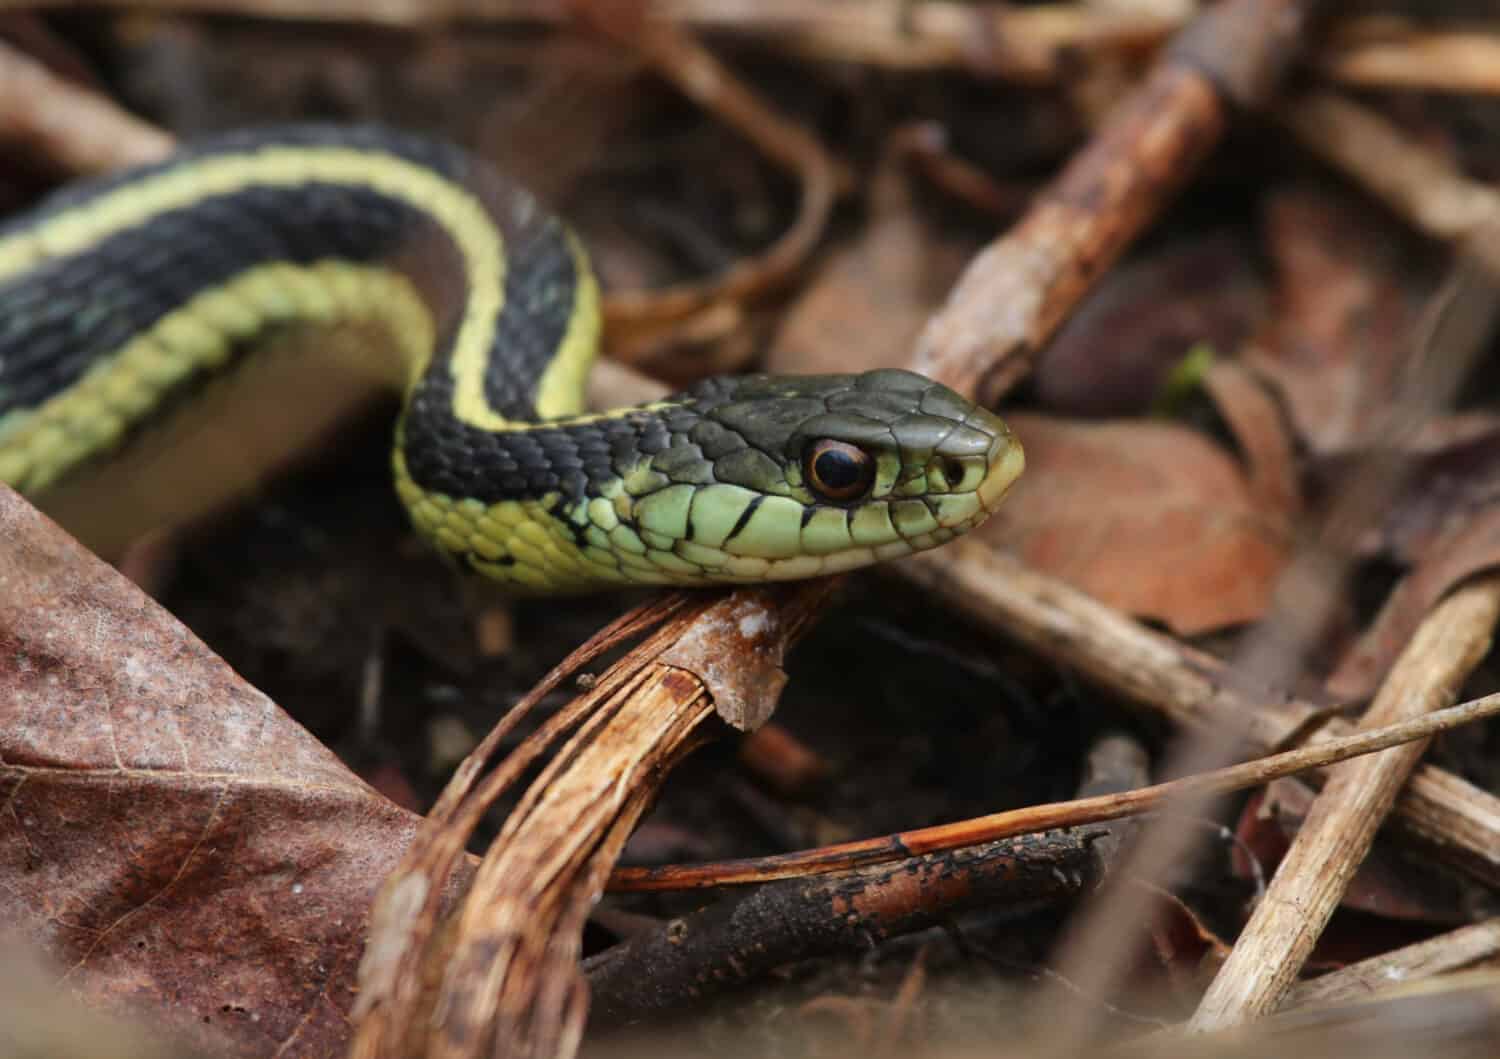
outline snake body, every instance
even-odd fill
[[[1021,450],[1001,420],[933,381],[901,370],[830,376],[717,377],[660,402],[596,414],[583,412],[583,390],[599,332],[599,294],[580,243],[529,195],[452,146],[375,127],[297,126],[230,134],[185,148],[164,162],[64,190],[0,228],[0,479],[39,500],[113,524],[134,525],[129,508],[151,466],[127,458],[214,390],[233,390],[263,349],[300,335],[302,357],[351,327],[380,338],[365,348],[395,351],[387,379],[405,394],[392,457],[397,491],[419,532],[462,565],[525,590],[576,591],[609,584],[754,582],[826,574],[938,545],[982,521],[1022,470]],[[130,481],[108,501],[77,501],[77,483],[113,474]]]

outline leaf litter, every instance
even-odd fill
[[[374,890],[411,843],[417,820],[373,792],[312,737],[184,630],[7,496],[0,569],[0,689],[7,703],[0,749],[10,823],[4,898],[20,933],[49,953],[70,991],[112,1010],[146,1007],[180,1038],[237,1054],[334,1054],[347,1038],[352,976]],[[1397,396],[1412,337],[1435,285],[1434,249],[1407,237],[1397,219],[1322,175],[1264,166],[1262,192],[1190,189],[1213,222],[1174,224],[1104,278],[1051,343],[1030,348],[986,384],[1012,389],[1007,415],[1028,449],[1028,474],[982,538],[987,545],[1202,646],[1263,616],[1311,518],[1370,453],[1370,431]],[[766,365],[842,370],[906,362],[976,240],[974,216],[948,194],[1000,209],[1028,200],[1035,177],[1018,168],[983,186],[957,153],[914,174],[899,151],[903,114],[867,114],[848,128],[818,112],[822,93],[845,99],[836,77],[781,94],[835,150],[803,168],[803,220],[783,190],[764,194],[772,252],[724,285],[696,281],[655,305],[646,297],[616,303],[645,328],[618,348],[678,380],[755,355],[758,333],[772,332]],[[1369,694],[1424,616],[1451,590],[1500,558],[1494,500],[1499,430],[1481,395],[1473,411],[1436,420],[1398,446],[1409,473],[1352,546],[1396,587],[1347,604],[1330,653],[1344,656],[1320,692],[1353,700]],[[1187,998],[1203,985],[1188,964],[1225,946],[1212,927],[1239,914],[1198,891],[1148,933],[1173,985]],[[371,83],[356,63],[321,70],[287,50],[275,106],[296,108],[305,84],[336,85],[340,107],[368,108]],[[436,34],[419,73],[439,98],[450,68],[492,69],[491,41]],[[129,39],[167,42],[170,63],[212,64],[210,41],[233,31],[193,19],[169,19]],[[682,274],[618,229],[599,241],[616,282]],[[908,1007],[929,1002],[932,969],[925,955],[891,985],[889,1015],[911,1033]],[[1152,413],[1177,370],[1198,346],[1213,354],[1166,415]],[[732,244],[709,211],[671,221],[681,242]],[[611,90],[635,123],[663,102],[624,72]],[[1395,907],[1388,880],[1362,880],[1349,899],[1371,913]],[[742,157],[724,156],[721,177],[739,189],[771,188]],[[673,827],[712,849],[725,815]],[[815,69],[829,38],[806,35],[794,69]],[[833,189],[861,200],[824,232]],[[766,54],[727,47],[740,69],[762,76]],[[574,180],[601,160],[585,149],[564,153]],[[1010,654],[1029,695],[1042,685],[1035,663]],[[667,122],[686,143],[704,133],[678,112]],[[277,32],[260,26],[249,52],[276,50]],[[869,833],[861,814],[844,806],[842,833]],[[820,752],[849,783],[836,738]],[[722,295],[738,283],[758,298],[753,307]],[[500,142],[494,114],[478,122],[488,143]],[[742,132],[795,132],[751,118]],[[989,811],[952,798],[940,812]],[[172,68],[137,53],[137,72]],[[831,1005],[848,983],[834,978],[822,996]],[[776,231],[793,243],[792,261],[774,247]],[[965,665],[997,647],[971,644]],[[598,113],[570,96],[565,111]],[[826,255],[804,267],[813,243]]]

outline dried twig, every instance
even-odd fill
[[[590,1027],[619,1025],[686,1004],[760,976],[772,968],[794,960],[840,952],[866,952],[872,940],[910,933],[979,907],[1034,907],[1075,898],[1093,883],[1094,861],[1088,837],[1059,832],[1001,841],[956,852],[917,857],[810,882],[798,879],[765,886],[739,900],[728,900],[612,948],[585,966],[596,1006]]]
[[[1221,136],[1227,120],[1226,95],[1239,105],[1253,106],[1261,101],[1291,58],[1308,6],[1291,0],[1227,0],[1203,15],[1177,40],[1145,82],[1118,108],[1095,139],[1034,202],[1021,222],[977,256],[920,339],[915,368],[991,405],[1030,370],[1037,352],[1101,274],[1170,199]]]
[[[1333,81],[1360,88],[1403,89],[1471,95],[1500,95],[1500,38],[1491,27],[1489,31],[1423,31],[1412,24],[1384,19],[1354,20],[1337,27],[1329,42],[1315,58],[1318,70]]]
[[[635,1021],[650,1012],[672,1009],[752,978],[782,963],[837,951],[865,951],[871,938],[885,938],[920,930],[975,908],[1002,906],[1017,915],[1036,905],[1074,898],[1094,884],[1117,843],[1111,827],[1101,827],[1084,834],[1060,831],[905,859],[889,865],[867,867],[814,882],[799,880],[764,885],[742,900],[730,900],[632,937],[586,964],[595,1001],[591,1029]],[[1147,783],[1145,749],[1121,734],[1103,737],[1090,752],[1089,767],[1079,790],[1080,797],[1129,790]]]
[[[988,76],[1033,83],[1056,81],[1079,57],[1097,53],[1146,56],[1179,26],[1175,19],[1134,13],[1111,13],[1065,2],[1029,8],[928,1],[920,4],[893,6],[860,0],[758,0],[753,4],[727,4],[720,0],[654,0],[651,14],[693,32],[714,32],[769,39],[780,48],[815,60],[865,63],[901,69],[965,67]],[[353,0],[185,0],[107,0],[113,5],[297,20],[350,20],[426,28],[456,22],[556,24],[566,22],[576,7],[560,0],[383,0],[379,5]],[[72,0],[36,0],[27,7],[66,6]]]
[[[986,78],[1033,85],[1054,84],[1073,78],[1088,60],[1144,62],[1183,25],[1179,11],[1119,10],[1103,4],[1057,3],[1017,6],[925,0],[919,4],[894,5],[858,0],[758,0],[754,5],[717,0],[653,0],[652,15],[690,31],[754,40],[810,61],[852,63],[897,70],[960,69]],[[1412,20],[1357,16],[1336,21],[1310,63],[1325,79],[1360,88],[1410,89],[1475,95],[1500,93],[1500,38],[1486,25],[1428,31]],[[353,0],[239,0],[102,0],[94,6],[235,15],[303,22],[359,22],[427,29],[457,23],[558,26],[569,22],[576,9],[561,0]],[[75,0],[26,0],[25,9],[75,6]]]
[[[1186,799],[1206,798],[1258,786],[1272,780],[1417,740],[1500,713],[1500,693],[1375,730],[1326,739],[1305,747],[1135,790],[1002,812],[955,823],[786,854],[697,865],[618,869],[609,879],[609,889],[628,892],[698,888],[751,883],[845,870],[898,860],[916,853],[941,852],[1024,834],[1125,818],[1182,803]]]
[[[618,350],[650,349],[649,336],[656,336],[716,304],[744,302],[785,281],[805,260],[820,238],[838,192],[851,186],[851,176],[810,133],[773,111],[704,48],[668,20],[612,17],[604,5],[580,4],[591,23],[640,53],[655,71],[672,82],[684,94],[750,139],[766,156],[797,176],[802,185],[798,213],[792,225],[763,253],[734,265],[718,278],[650,291],[614,291],[605,300],[605,317],[612,346]]]
[[[884,149],[896,158],[910,160],[928,181],[955,199],[1000,219],[1010,219],[1020,211],[1031,195],[1031,184],[1024,182],[1002,182],[977,165],[952,152],[944,127],[934,122],[916,122],[894,129]]]
[[[1500,919],[1489,919],[1416,944],[1397,949],[1350,965],[1317,978],[1295,984],[1286,995],[1285,1010],[1367,999],[1400,984],[1451,972],[1500,957]]]
[[[32,157],[68,173],[93,174],[160,159],[170,152],[173,142],[170,135],[136,118],[99,95],[52,73],[44,65],[0,40],[0,137]]]
[[[1402,787],[1428,747],[1423,740],[1334,769],[1266,892],[1188,1025],[1196,1033],[1223,1028],[1276,1009],[1301,970]],[[1423,714],[1452,702],[1465,678],[1487,653],[1500,609],[1500,579],[1489,578],[1461,588],[1428,615],[1381,688],[1360,726],[1370,728]]]
[[[1338,96],[1317,94],[1296,98],[1279,109],[1278,116],[1307,149],[1350,176],[1423,233],[1454,244],[1483,263],[1496,275],[1500,275],[1500,242],[1488,234],[1500,220],[1500,189],[1468,179],[1447,159],[1411,138],[1374,110]]]
[[[961,541],[897,565],[897,570],[960,612],[1017,639],[1053,662],[1078,672],[1121,697],[1160,714],[1182,730],[1229,729],[1238,732],[1247,748],[1274,749],[1326,716],[1321,704],[1279,695],[1258,698],[1231,684],[1224,662],[1141,625],[1061,581],[975,543]],[[1396,806],[1397,821],[1408,835],[1420,839],[1428,850],[1492,885],[1500,880],[1500,799],[1445,771],[1425,765],[1416,772]],[[1343,722],[1329,721],[1318,732],[1317,739],[1348,730]]]

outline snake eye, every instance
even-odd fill
[[[813,492],[823,499],[838,502],[847,502],[863,496],[869,489],[873,481],[875,470],[875,461],[867,452],[853,445],[830,439],[822,439],[812,443],[806,451],[804,458],[804,477]]]

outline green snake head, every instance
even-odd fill
[[[697,485],[676,547],[735,578],[788,579],[841,571],[936,546],[980,523],[1023,469],[1022,450],[1002,421],[946,388],[910,372],[887,370],[847,376],[757,376],[736,380],[723,402],[704,401],[702,422],[688,433],[686,452],[696,447],[712,465],[712,482]],[[651,523],[654,495],[642,496],[635,505],[643,527]],[[652,460],[669,471],[678,462],[669,451]]]
[[[938,546],[977,525],[991,513],[1025,466],[1022,449],[1001,419],[929,379],[906,371],[882,370],[852,376],[744,376],[714,379],[658,404],[542,425],[532,435],[553,464],[579,468],[539,500],[436,502],[425,492],[412,509],[418,525],[449,552],[490,577],[544,591],[585,590],[609,583],[706,584],[798,579],[843,571]]]

